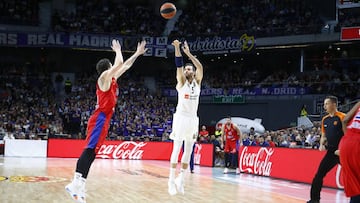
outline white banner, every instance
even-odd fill
[[[47,141],[45,140],[23,140],[17,139],[19,140],[14,139],[16,140],[5,140],[5,150],[4,155],[7,157],[47,157]]]

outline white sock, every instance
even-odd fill
[[[80,181],[81,177],[82,179],[82,174],[78,172],[75,172],[73,180],[76,181]]]
[[[179,175],[180,179],[183,181],[184,180],[185,172],[186,170],[182,168],[181,169]]]
[[[82,177],[82,174],[78,172],[75,172],[74,177],[72,182],[76,185],[80,185],[82,183],[81,179],[85,179]]]
[[[176,168],[172,168],[172,166],[170,169],[169,180],[172,181],[176,178],[175,177]]]

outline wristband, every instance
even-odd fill
[[[177,68],[183,67],[183,57],[182,56],[180,57],[175,57],[175,64]]]

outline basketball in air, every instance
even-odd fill
[[[167,3],[162,4],[162,6],[160,8],[160,13],[162,17],[166,19],[170,19],[174,17],[176,13],[176,8],[174,4],[172,3],[167,2]]]

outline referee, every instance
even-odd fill
[[[320,145],[319,150],[322,151],[327,149],[327,151],[321,162],[315,175],[312,182],[310,194],[311,198],[307,203],[319,203],[320,199],[320,194],[323,183],[323,179],[329,171],[339,163],[339,157],[334,153],[338,148],[339,143],[343,135],[342,125],[342,121],[345,115],[344,113],[338,111],[337,108],[338,99],[334,96],[327,96],[324,101],[324,108],[328,114],[323,117],[321,124],[321,130],[322,132],[320,140]]]

